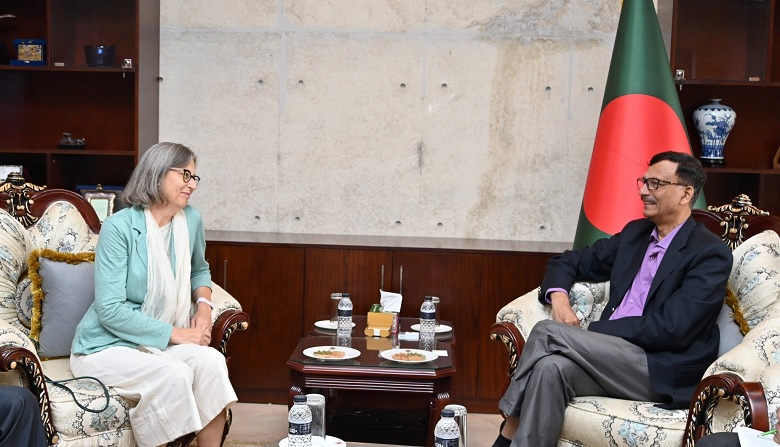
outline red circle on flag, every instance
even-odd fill
[[[643,176],[653,155],[666,151],[691,152],[686,132],[678,116],[667,103],[655,97],[641,94],[632,94],[617,97],[603,109],[599,121],[583,199],[583,209],[588,220],[599,230],[609,234],[614,234],[622,230],[626,223],[643,216],[643,208],[636,186],[636,179]]]

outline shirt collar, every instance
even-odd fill
[[[660,247],[666,250],[680,229],[685,223],[685,220],[668,233],[668,235],[659,242],[658,230],[656,226],[651,233],[651,241],[656,243],[658,247]]]

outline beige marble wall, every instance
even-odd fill
[[[573,240],[619,14],[619,0],[162,0],[160,140],[186,143],[199,154],[199,174],[204,180],[191,202],[203,212],[207,229],[273,232],[454,237],[567,242]]]

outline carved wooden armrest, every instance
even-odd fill
[[[725,372],[707,376],[699,383],[690,406],[683,442],[683,447],[693,447],[695,441],[704,435],[710,432],[715,409],[721,399],[730,400],[739,404],[743,411],[745,425],[761,431],[769,430],[769,425],[767,401],[762,384],[758,382],[745,382],[737,374]]]
[[[491,339],[503,343],[509,354],[509,363],[507,372],[508,374],[507,381],[513,376],[516,369],[519,357],[525,345],[525,340],[516,325],[510,322],[501,321],[496,323],[491,327],[490,334]]]
[[[0,348],[0,372],[16,371],[21,374],[28,387],[37,398],[41,411],[41,416],[43,421],[45,432],[50,444],[56,444],[59,440],[52,420],[50,416],[50,402],[42,368],[36,355],[27,349],[16,346],[4,346]]]
[[[223,312],[218,316],[212,327],[212,337],[210,345],[227,357],[227,344],[232,334],[236,331],[246,330],[249,325],[249,320],[247,314],[242,311],[230,309]]]
[[[210,345],[227,357],[227,344],[232,334],[236,331],[246,330],[249,325],[249,320],[247,315],[242,310],[240,303],[231,295],[217,284],[212,282],[211,286],[212,292],[212,303],[214,307],[212,311],[212,336]]]

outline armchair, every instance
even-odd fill
[[[721,348],[718,359],[711,365],[698,387],[688,410],[664,410],[651,403],[592,396],[577,396],[567,408],[558,446],[675,446],[692,447],[695,440],[710,432],[734,431],[738,425],[746,425],[761,430],[767,430],[775,411],[768,411],[780,405],[780,276],[780,219],[753,207],[748,196],[740,195],[729,204],[693,212],[694,218],[723,239],[734,251],[734,262],[729,282],[729,292],[718,322],[721,332]],[[508,349],[509,357],[507,385],[514,373],[527,336],[536,322],[551,318],[549,308],[538,303],[538,288],[516,299],[500,309],[490,333],[492,339],[500,342]],[[592,321],[597,320],[607,302],[610,287],[607,283],[576,283],[570,293],[570,301],[584,329]]]
[[[38,249],[48,249],[60,256],[73,258],[72,253],[87,258],[94,252],[101,224],[93,208],[82,196],[67,190],[50,190],[25,182],[21,176],[12,174],[0,187],[0,198],[6,209],[0,210],[0,318],[0,386],[26,386],[37,396],[45,428],[50,444],[60,446],[136,446],[127,412],[137,403],[121,397],[109,387],[109,404],[104,410],[93,413],[78,407],[74,399],[92,410],[99,410],[105,405],[104,390],[92,380],[79,380],[66,383],[74,394],[48,383],[46,379],[61,381],[73,378],[67,354],[48,357],[43,355],[43,328],[60,318],[58,312],[46,319],[43,298],[35,296],[31,284],[36,274],[27,258]],[[248,329],[248,318],[237,301],[219,286],[212,284],[214,309],[212,313],[213,326],[211,346],[227,356],[227,344],[234,331]],[[196,436],[193,432],[172,442],[168,446],[187,446]],[[222,439],[227,435],[232,420],[229,412]],[[50,269],[53,278],[58,270]],[[54,293],[45,297],[53,301]],[[56,341],[56,333],[51,333],[52,340]],[[65,296],[66,300],[82,298]]]

